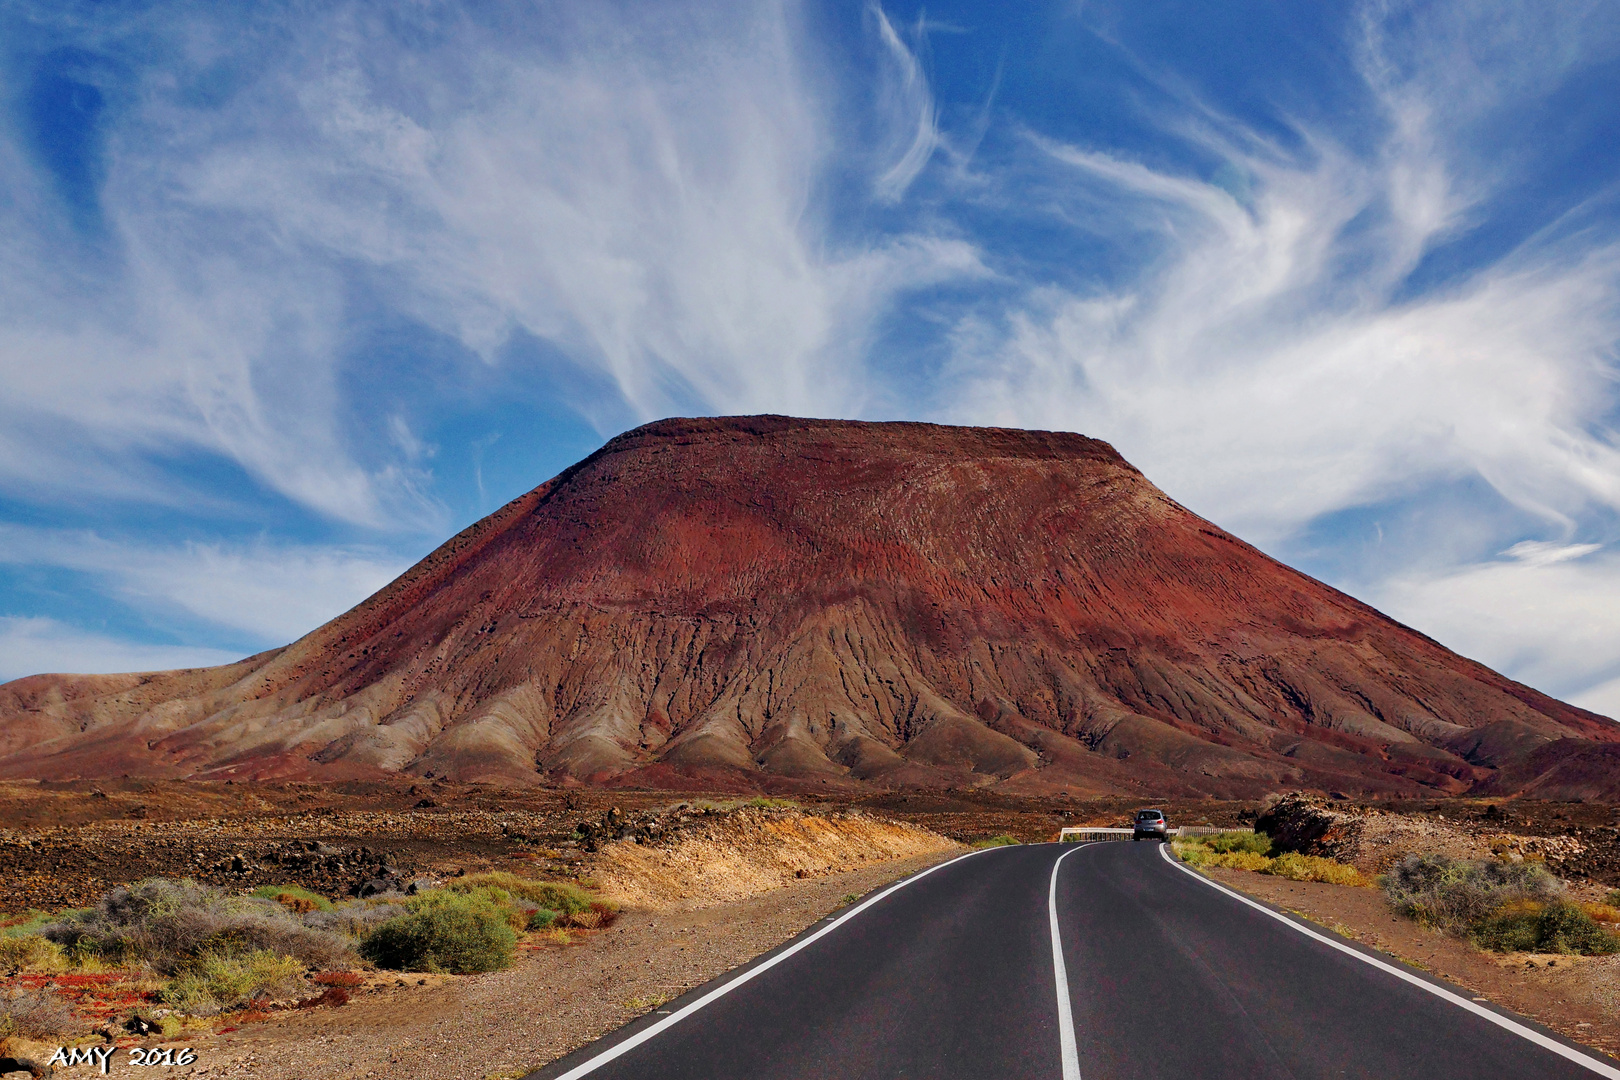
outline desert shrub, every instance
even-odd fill
[[[571,883],[535,880],[507,872],[498,871],[469,875],[453,881],[447,890],[470,895],[481,895],[519,914],[519,921],[512,922],[515,929],[539,929],[553,924],[582,928],[593,928],[611,923],[618,913],[617,904],[596,897],[586,889]],[[550,922],[540,915],[540,926],[529,926],[541,910],[553,913]]]
[[[49,990],[18,989],[0,994],[0,1041],[17,1037],[40,1040],[69,1038],[83,1031],[85,1024],[69,1005]]]
[[[496,970],[510,965],[516,942],[516,934],[508,923],[506,911],[487,898],[449,890],[433,890],[409,899],[406,911],[375,928],[361,941],[360,954],[382,967],[404,970],[444,971],[458,974]]]
[[[1014,837],[1008,834],[1001,834],[993,837],[983,838],[972,842],[971,847],[977,849],[1004,846],[1015,846],[1020,842]]]
[[[511,893],[497,886],[485,885],[468,890],[463,894],[471,898],[487,901],[501,912],[509,927],[516,931],[521,931],[525,929],[532,911],[538,910],[538,906],[532,902],[519,898],[514,898]]]
[[[203,1015],[244,1006],[258,999],[293,996],[301,986],[304,964],[296,958],[261,949],[236,955],[208,951],[189,960],[163,991],[162,996],[167,1003],[184,1012]]]
[[[769,809],[799,809],[799,803],[791,799],[765,797],[759,796],[740,804],[745,807]]]
[[[360,939],[385,921],[405,913],[406,909],[403,904],[390,901],[377,902],[374,896],[365,900],[335,905],[328,911],[317,910],[305,914],[301,920],[304,925],[314,930]],[[402,901],[406,898],[401,894],[398,899]]]
[[[1365,886],[1371,883],[1355,868],[1331,859],[1305,855],[1295,852],[1289,852],[1268,861],[1269,865],[1259,868],[1259,872],[1297,881],[1310,881],[1352,886]]]
[[[1615,907],[1620,908],[1620,889],[1615,889],[1608,892],[1605,898],[1605,903]]]
[[[1498,860],[1460,860],[1437,854],[1410,855],[1397,864],[1379,881],[1396,911],[1427,925],[1462,933],[1468,932],[1510,904],[1522,901],[1545,903],[1560,897],[1563,885],[1538,862],[1515,863]]]
[[[1194,842],[1201,844],[1216,853],[1250,853],[1265,856],[1274,855],[1272,839],[1264,833],[1234,831],[1207,835],[1195,838]]]
[[[1278,876],[1297,881],[1314,881],[1341,885],[1364,886],[1370,884],[1365,877],[1352,867],[1333,860],[1289,852],[1273,858],[1266,853],[1273,849],[1271,839],[1263,833],[1232,832],[1174,840],[1172,848],[1183,861],[1195,866],[1233,868]]]
[[[1497,951],[1547,952],[1592,955],[1606,955],[1620,951],[1620,938],[1595,921],[1579,907],[1561,900],[1546,903],[1530,900],[1515,900],[1505,904],[1479,922],[1469,935],[1482,948]]]
[[[333,907],[332,902],[325,897],[297,885],[266,885],[256,889],[249,895],[274,901],[296,914],[304,914],[315,910],[330,911]]]
[[[1241,850],[1229,852],[1216,852],[1209,855],[1203,864],[1259,872],[1269,872],[1273,860],[1262,853]]]
[[[280,903],[255,897],[232,897],[222,891],[188,881],[152,879],[109,891],[97,907],[46,925],[43,935],[61,946],[73,957],[92,957],[121,962],[144,960],[162,975],[174,975],[190,961],[212,954],[235,956],[262,950],[294,958],[310,966],[333,966],[351,954],[347,943],[336,935],[306,926]]]
[[[59,971],[68,965],[62,947],[39,935],[21,936],[0,936],[0,972],[19,971]]]
[[[1583,903],[1578,906],[1593,920],[1601,923],[1620,924],[1620,906],[1608,902],[1603,903]]]
[[[570,883],[535,880],[507,872],[497,871],[468,875],[452,882],[447,888],[459,892],[469,892],[482,887],[495,887],[563,915],[571,915],[589,911],[595,898],[586,890]]]
[[[1269,867],[1272,860],[1263,853],[1247,849],[1239,845],[1230,845],[1230,850],[1219,850],[1206,845],[1204,837],[1172,840],[1172,851],[1183,861],[1191,865],[1201,867],[1221,867],[1255,871]]]
[[[536,908],[530,913],[524,930],[533,931],[539,931],[548,929],[554,924],[558,916],[557,912],[544,908]]]

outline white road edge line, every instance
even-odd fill
[[[1405,981],[1595,1073],[1613,1080],[1620,1080],[1620,1070],[1545,1036],[1540,1033],[1388,963],[1354,949],[1325,935],[1319,933],[1265,906],[1194,871],[1169,854],[1166,843],[1160,847],[1160,855],[1172,865],[1197,880],[1241,902],[1299,932],[1339,951]]]
[[[867,900],[816,932],[802,939],[773,957],[709,992],[662,1020],[648,1027],[561,1075],[555,1080],[576,1080],[611,1062],[692,1014],[790,957],[896,891],[956,862],[997,849],[987,848],[969,852],[906,878]]]
[[[1081,1080],[1066,965],[1063,956],[1056,898],[1058,871],[1063,861],[1087,845],[1083,844],[1060,856],[1054,863],[1049,889],[1049,921],[1058,1012],[1062,1080]]]

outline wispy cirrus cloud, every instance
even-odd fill
[[[1538,601],[1587,626],[1619,533],[1620,188],[1576,181],[1605,129],[1576,106],[1607,97],[1602,73],[1620,52],[1620,16],[1611,4],[1371,2],[1321,17],[1278,9],[1233,41],[1276,31],[1280,48],[1240,71],[1242,48],[1210,48],[1192,10],[1167,27],[1148,7],[1096,0],[1077,10],[1092,39],[1068,37],[1076,10],[953,9],[949,36],[902,8],[836,9],[784,2],[339,5],[245,10],[167,0],[135,9],[69,4],[10,11],[3,74],[21,104],[0,127],[0,495],[33,508],[0,541],[0,563],[60,569],[141,618],[187,620],[232,642],[291,638],[372,587],[484,496],[487,457],[528,458],[522,431],[577,412],[600,437],[660,414],[771,411],[1055,426],[1108,438],[1174,496],[1272,551],[1557,694],[1617,685],[1599,633],[1564,635],[1554,663],[1516,610]],[[183,525],[122,531],[84,506],[171,507]],[[1313,69],[1285,64],[1293,18],[1307,20]],[[10,642],[49,642],[65,624],[17,623]],[[267,539],[240,542],[245,519]]]
[[[396,375],[457,382],[456,365],[521,366],[513,341],[541,340],[617,392],[573,402],[604,430],[677,411],[856,413],[870,392],[863,360],[876,324],[907,291],[982,273],[974,245],[926,228],[840,237],[823,188],[846,161],[832,95],[802,47],[803,22],[794,4],[493,6],[486,9],[341,4],[316,13],[268,8],[250,20],[177,2],[108,15],[69,8],[32,15],[36,34],[109,59],[98,67],[47,48],[16,63],[13,80],[69,82],[106,106],[47,119],[83,124],[81,161],[29,155],[25,130],[0,147],[0,176],[18,195],[0,209],[0,224],[18,240],[0,277],[0,366],[9,391],[0,411],[17,439],[0,439],[0,484],[25,492],[72,477],[95,492],[150,500],[181,484],[140,467],[155,456],[198,453],[227,458],[270,489],[326,518],[372,528],[441,530],[446,522],[423,459],[404,450],[432,420],[433,401],[413,400],[384,433],[365,431],[367,402],[351,383],[367,320],[401,320],[459,345],[460,355],[392,355]],[[892,162],[874,145],[877,199],[898,196],[929,157],[934,108],[915,56],[875,8],[878,76],[895,87],[866,126],[917,132]],[[68,224],[52,205],[72,195],[82,228],[68,260],[50,256]],[[68,184],[92,156],[102,184]]]
[[[1355,21],[1349,55],[1376,123],[1352,131],[1290,115],[1267,127],[1236,119],[1169,77],[1147,119],[1162,132],[1156,160],[1030,132],[1016,174],[1050,201],[1063,225],[1120,257],[1124,270],[1075,283],[1035,283],[1002,309],[980,309],[956,325],[954,417],[1081,430],[1107,438],[1177,498],[1288,559],[1323,543],[1318,523],[1351,510],[1399,507],[1483,481],[1472,510],[1514,531],[1476,536],[1477,547],[1437,562],[1436,530],[1467,524],[1435,519],[1336,580],[1444,640],[1558,693],[1577,693],[1611,677],[1614,619],[1593,602],[1614,570],[1608,558],[1583,559],[1614,538],[1620,513],[1620,365],[1620,247],[1612,219],[1588,198],[1504,243],[1468,246],[1539,162],[1499,152],[1504,134],[1617,51],[1620,27],[1613,8],[1582,4],[1549,23],[1544,9],[1523,5],[1366,4]],[[1560,618],[1586,629],[1543,636]],[[1506,517],[1488,504],[1494,498],[1515,509]],[[1504,561],[1492,553],[1521,541]]]
[[[94,577],[110,595],[151,618],[177,613],[227,631],[257,649],[288,643],[360,602],[404,571],[410,563],[383,550],[264,542],[159,544],[108,538],[94,532],[0,527],[0,565],[53,567]]]

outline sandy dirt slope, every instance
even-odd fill
[[[738,901],[775,890],[799,880],[846,873],[877,862],[937,856],[961,850],[960,846],[937,834],[905,823],[881,820],[857,813],[819,816],[802,813],[743,809],[668,845],[655,846],[621,842],[604,847],[592,869],[603,894],[628,906],[648,910],[691,909]]]

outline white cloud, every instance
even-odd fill
[[[678,412],[775,410],[828,416],[857,414],[870,394],[865,353],[877,322],[906,290],[982,271],[972,245],[925,231],[837,241],[821,187],[852,151],[848,132],[807,57],[806,30],[792,4],[762,3],[663,5],[628,12],[586,2],[463,15],[352,4],[235,27],[164,5],[89,29],[88,48],[133,33],[164,41],[168,62],[130,90],[109,143],[104,207],[110,257],[64,258],[45,181],[13,141],[0,144],[0,178],[14,195],[0,213],[9,253],[0,255],[0,426],[27,437],[0,438],[0,484],[13,490],[69,487],[151,501],[183,499],[179,481],[143,466],[150,458],[201,453],[230,457],[266,486],[329,518],[383,528],[442,529],[444,512],[428,494],[430,456],[407,415],[387,423],[384,437],[360,440],[343,374],[357,295],[369,291],[493,363],[515,330],[546,340],[616,384],[624,402],[588,401],[607,425]],[[894,100],[864,103],[887,129],[910,122],[907,147],[877,185],[884,198],[898,197],[926,163],[935,137],[932,100],[916,58],[877,12]],[[224,100],[191,91],[219,69],[242,79]]]
[[[941,142],[935,102],[918,54],[906,45],[881,7],[871,9],[877,22],[881,41],[893,62],[893,72],[884,83],[884,94],[889,100],[889,110],[897,120],[897,149],[903,148],[894,163],[878,177],[874,188],[879,198],[887,202],[898,201],[921,172]],[[919,42],[923,40],[926,25],[920,15],[916,30]]]
[[[145,645],[80,630],[48,618],[0,616],[0,682],[41,673],[105,674],[211,666],[242,660],[241,654],[216,649],[161,645]]]
[[[1604,683],[1588,688],[1570,696],[1571,703],[1612,718],[1620,718],[1620,676]]]
[[[960,420],[1072,429],[1108,439],[1177,499],[1265,547],[1284,551],[1328,515],[1452,489],[1478,477],[1547,532],[1605,534],[1620,506],[1620,437],[1612,426],[1620,400],[1620,248],[1607,233],[1555,224],[1507,251],[1419,287],[1411,277],[1436,249],[1466,234],[1530,161],[1481,152],[1492,126],[1519,123],[1501,111],[1555,95],[1566,80],[1620,52],[1620,17],[1612,5],[1577,5],[1553,18],[1542,5],[1453,5],[1365,4],[1356,47],[1367,98],[1382,112],[1382,133],[1370,142],[1300,122],[1284,143],[1166,85],[1186,110],[1158,118],[1194,159],[1226,161],[1213,178],[1032,134],[1025,163],[1068,225],[1116,251],[1140,254],[1136,271],[1086,287],[1034,285],[1006,311],[982,309],[956,327],[954,416]],[[1508,549],[1508,561],[1438,565],[1433,551],[1380,549],[1381,563],[1354,590],[1465,652],[1552,693],[1581,693],[1613,677],[1620,630],[1620,566],[1590,545],[1525,539],[1522,532],[1483,537],[1484,551]]]
[[[956,414],[965,419],[1072,428],[1111,439],[1148,473],[1200,510],[1264,542],[1286,537],[1317,517],[1455,478],[1480,474],[1513,503],[1565,527],[1590,506],[1620,508],[1620,441],[1606,424],[1617,404],[1615,350],[1620,338],[1620,247],[1585,234],[1540,236],[1446,285],[1407,295],[1407,278],[1424,255],[1456,232],[1487,191],[1478,177],[1459,185],[1447,125],[1478,102],[1456,89],[1447,49],[1396,64],[1378,51],[1383,32],[1372,21],[1363,66],[1369,93],[1385,108],[1386,137],[1370,151],[1354,152],[1322,131],[1299,129],[1300,150],[1290,151],[1198,104],[1199,124],[1164,123],[1246,179],[1241,202],[1228,182],[1167,171],[1112,153],[1031,136],[1052,189],[1065,190],[1078,227],[1119,248],[1151,251],[1138,276],[1084,290],[1037,285],[1001,316],[979,314],[958,328]]]
[[[1576,559],[1600,550],[1603,545],[1595,544],[1562,544],[1546,541],[1521,541],[1501,553],[1534,567],[1547,566]]]
[[[1603,551],[1596,545],[1520,545],[1515,558],[1462,566],[1439,573],[1402,575],[1380,584],[1368,598],[1391,615],[1437,638],[1456,650],[1545,691],[1611,716],[1620,716],[1620,652],[1617,648],[1616,612],[1620,612],[1620,553]]]
[[[146,613],[159,616],[179,612],[243,634],[263,648],[292,641],[365,599],[406,569],[408,563],[373,550],[258,544],[193,543],[165,546],[112,541],[88,532],[0,528],[0,563],[50,566],[92,574],[104,581],[108,594]]]

